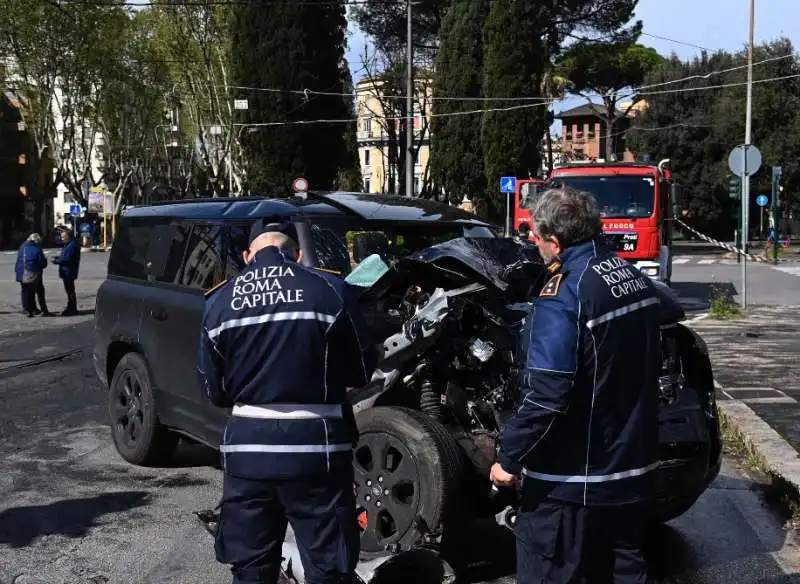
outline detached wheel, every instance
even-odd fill
[[[383,551],[390,545],[396,545],[403,549],[408,549],[421,538],[420,523],[431,530],[437,529],[450,508],[462,471],[464,457],[457,444],[445,427],[421,412],[401,407],[377,407],[362,412],[357,417],[360,436],[354,454],[354,465],[362,552],[368,554]]]
[[[112,436],[116,449],[125,460],[135,465],[146,465],[164,461],[173,453],[180,437],[159,424],[156,413],[153,389],[146,362],[140,354],[128,353],[120,361],[114,372],[109,391],[109,408]]]

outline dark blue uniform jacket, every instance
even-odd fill
[[[658,381],[661,363],[658,297],[650,280],[630,264],[604,248],[599,241],[589,241],[566,249],[554,266],[554,274],[542,290],[526,320],[522,341],[520,372],[520,408],[506,423],[502,433],[499,463],[509,473],[522,472],[525,492],[582,505],[621,505],[646,499],[652,492],[654,471],[658,465]]]
[[[23,274],[26,269],[31,272],[41,273],[47,267],[48,263],[46,258],[40,247],[31,241],[26,241],[19,249],[15,266],[15,275],[18,282],[22,282]]]
[[[378,356],[368,338],[357,303],[356,290],[338,278],[287,259],[275,246],[258,251],[253,262],[221,288],[207,301],[199,353],[200,380],[211,401],[219,407],[234,407],[220,447],[226,472],[238,477],[261,479],[294,478],[324,474],[335,466],[352,464],[352,449],[358,437],[352,410],[346,399],[346,387],[362,387],[370,380]]]
[[[70,280],[76,280],[78,277],[81,255],[81,251],[80,246],[77,240],[72,239],[65,244],[59,257],[53,262],[58,264],[59,268],[59,275],[61,279]]]

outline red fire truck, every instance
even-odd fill
[[[664,159],[657,166],[643,163],[603,162],[569,163],[554,168],[545,186],[550,189],[566,186],[591,193],[599,203],[603,227],[603,236],[608,246],[622,257],[630,261],[649,277],[669,283],[672,271],[672,230],[674,205],[680,198],[680,186],[666,166],[670,160]],[[538,184],[527,186],[529,197],[522,197],[520,219],[515,219],[515,227],[526,221],[531,222],[529,210],[536,195],[543,187]],[[519,192],[528,181],[517,181]]]

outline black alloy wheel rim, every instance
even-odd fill
[[[362,517],[366,514],[366,528],[362,523],[361,546],[364,551],[379,551],[396,542],[411,528],[416,517],[420,498],[419,474],[414,456],[401,440],[390,434],[379,432],[369,432],[361,435],[354,456],[354,465],[358,513]]]
[[[111,415],[117,435],[122,439],[127,447],[132,449],[136,448],[144,430],[144,401],[142,393],[142,386],[136,374],[128,370],[123,373],[117,386],[111,408]]]

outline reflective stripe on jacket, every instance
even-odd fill
[[[629,263],[604,248],[599,241],[590,241],[565,249],[550,281],[545,285],[526,321],[522,342],[520,370],[521,405],[507,422],[501,436],[500,463],[507,472],[522,472],[527,489],[533,489],[538,495],[585,505],[620,505],[642,500],[650,495],[658,462],[658,381],[661,363],[659,301],[651,281]]]
[[[220,446],[226,472],[249,479],[296,478],[329,472],[335,465],[352,464],[352,449],[358,438],[352,409],[346,401],[346,388],[364,386],[370,379],[377,357],[369,340],[357,302],[357,292],[341,279],[301,265],[286,258],[277,248],[269,247],[258,252],[254,260],[235,278],[217,290],[207,302],[199,353],[200,381],[212,402],[221,407],[234,407]]]

